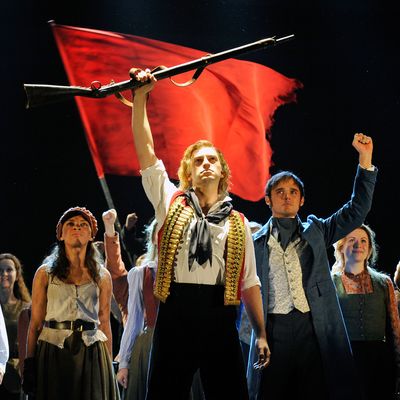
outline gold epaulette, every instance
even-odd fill
[[[173,277],[176,255],[183,235],[184,229],[194,215],[194,210],[189,206],[183,204],[183,196],[178,196],[169,208],[159,246],[159,254],[157,274],[155,282],[154,292],[154,296],[164,303],[170,293],[170,287]]]
[[[245,253],[245,226],[239,212],[235,211],[232,211],[229,217],[229,230],[227,239],[227,243],[225,280],[224,303],[226,305],[240,305],[240,289],[242,271]]]

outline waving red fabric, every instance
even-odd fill
[[[224,153],[232,173],[231,192],[246,200],[256,201],[264,197],[264,187],[268,177],[272,151],[265,135],[272,127],[274,111],[281,105],[295,100],[295,92],[302,84],[260,64],[232,59],[228,59],[208,67],[193,85],[182,88],[174,86],[168,79],[161,80],[151,94],[148,106],[148,113],[154,138],[156,154],[164,163],[171,178],[177,178],[177,169],[185,148],[199,139],[208,139]],[[159,65],[172,66],[184,63],[204,56],[206,52],[138,36],[53,24],[52,29],[71,85],[89,87],[92,81],[97,80],[106,86],[112,79],[116,82],[128,80],[130,67],[148,68],[152,69]],[[130,119],[131,109],[123,105],[112,95],[103,99],[91,99],[80,97],[76,99],[97,173],[100,178],[105,174],[126,175],[139,175],[139,167],[134,148]],[[181,82],[190,78],[194,71],[173,78]]]

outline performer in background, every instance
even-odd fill
[[[297,213],[304,202],[304,185],[296,175],[287,171],[280,172],[272,176],[267,183],[265,200],[272,213],[272,218],[257,232],[253,235],[258,275],[261,281],[268,341],[271,351],[270,366],[262,371],[256,371],[249,366],[248,377],[252,398],[274,400],[292,398],[308,400],[339,399],[357,400],[360,395],[350,346],[334,285],[331,278],[327,249],[338,240],[362,224],[370,209],[377,172],[372,165],[373,142],[370,137],[357,132],[354,136],[352,144],[359,154],[359,164],[351,198],[343,207],[326,219],[311,215],[302,223]],[[250,361],[255,358],[251,348]]]
[[[119,353],[118,355],[119,367],[117,378],[120,384],[126,389],[125,398],[131,400],[144,400],[146,396],[147,384],[148,363],[154,326],[157,312],[158,302],[154,297],[153,292],[153,288],[154,278],[157,264],[157,251],[154,236],[156,223],[155,220],[146,228],[147,244],[147,251],[140,265],[137,265],[129,271],[128,276],[129,291],[128,302],[128,317],[121,340]]]
[[[152,334],[157,311],[157,303],[153,295],[153,277],[156,266],[157,253],[155,243],[152,238],[156,221],[146,228],[146,235],[148,239],[147,251],[142,264],[134,266],[128,273],[122,260],[119,240],[119,236],[114,226],[118,214],[113,208],[103,213],[103,219],[105,231],[106,264],[112,276],[114,281],[124,277],[125,285],[119,284],[119,290],[123,293],[127,293],[119,301],[121,308],[125,310],[126,319],[117,358],[119,364],[117,378],[124,389],[124,399],[137,400],[146,399],[148,363],[151,345]]]
[[[153,288],[157,265],[156,229],[156,222],[154,218],[146,227],[145,232],[147,247],[146,253],[136,259],[137,264],[129,270],[126,281],[127,291],[129,288],[129,296],[126,296],[126,304],[122,305],[130,312],[126,312],[127,320],[125,325],[118,355],[115,359],[119,362],[117,378],[123,389],[123,398],[131,400],[144,400],[146,396],[148,366],[152,340],[158,305],[158,300],[154,297]],[[117,216],[116,210],[110,209],[103,213],[103,219],[105,228],[106,264],[114,281],[127,272],[121,257],[121,251],[119,241],[119,236],[114,227]],[[191,400],[200,400],[204,398],[199,376],[196,372],[191,391]]]
[[[136,224],[138,217],[136,213],[129,213],[126,218],[124,229],[125,240],[128,238],[127,233],[129,231],[129,238],[126,242],[127,249],[131,256],[131,259],[136,261],[134,265],[128,265],[128,269],[123,259],[119,233],[115,229],[115,224],[117,217],[117,211],[114,209],[109,209],[103,213],[102,217],[104,225],[104,237],[105,265],[112,277],[113,289],[114,296],[122,315],[123,327],[126,323],[128,314],[128,270],[132,269],[139,258],[144,255],[145,251],[144,239],[136,234]]]
[[[239,338],[243,354],[244,361],[246,366],[248,362],[248,357],[250,348],[251,340],[252,328],[245,308],[242,302],[239,309],[240,313],[238,323]],[[255,221],[250,221],[249,224],[251,231],[252,235],[260,229],[261,229],[262,225]]]
[[[21,334],[18,323],[21,313],[27,313],[30,307],[31,297],[24,280],[22,265],[20,261],[15,255],[8,253],[2,253],[0,256],[0,302],[6,326],[9,345],[9,358],[7,365],[6,373],[3,379],[3,384],[0,388],[0,398],[6,400],[14,399],[19,400],[22,391],[20,373],[22,369],[19,361],[25,359],[27,324],[23,330],[25,337]]]
[[[336,261],[332,268],[332,274],[338,295],[358,372],[358,378],[363,391],[364,399],[369,400],[391,400],[399,390],[400,356],[400,323],[394,287],[390,277],[374,269],[377,258],[377,245],[375,239],[375,234],[369,226],[362,225],[335,243],[335,255]]]
[[[400,312],[400,261],[399,261],[396,267],[394,275],[394,282],[396,298],[397,299],[399,314]]]
[[[8,360],[9,356],[8,341],[6,328],[3,315],[1,308],[0,309],[0,386],[2,383],[5,372],[7,360]]]
[[[97,232],[97,221],[90,211],[82,207],[73,207],[64,212],[57,224],[56,235],[58,241],[53,250],[36,272],[33,280],[32,297],[32,312],[27,345],[27,359],[25,360],[23,386],[26,393],[35,395],[35,399],[113,400],[120,398],[111,362],[112,344],[110,321],[110,307],[112,287],[110,273],[98,262],[98,254],[92,242]]]
[[[126,250],[129,254],[132,261],[132,265],[136,265],[136,261],[140,256],[146,252],[146,246],[145,239],[142,235],[138,234],[138,229],[137,225],[139,217],[137,213],[133,212],[127,214],[124,225],[123,225],[121,234],[125,241]]]
[[[269,354],[264,328],[259,279],[256,274],[250,228],[246,219],[233,209],[227,194],[230,172],[221,152],[209,142],[202,140],[188,147],[185,152],[178,173],[180,180],[180,189],[170,182],[163,164],[155,155],[152,135],[146,109],[147,98],[154,85],[155,77],[148,71],[133,69],[130,76],[148,83],[135,91],[134,96],[132,125],[136,150],[139,161],[145,191],[154,208],[157,224],[159,257],[154,292],[160,303],[153,339],[149,372],[147,399],[187,399],[195,371],[199,369],[206,399],[236,399],[245,400],[248,396],[243,359],[236,326],[236,308],[242,298],[255,331],[255,345],[258,356],[255,368],[263,368],[268,364]]]

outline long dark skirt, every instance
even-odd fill
[[[81,332],[75,332],[65,340],[63,349],[49,343],[42,341],[38,341],[37,354],[37,391],[35,400],[119,400],[119,394],[111,361],[104,343],[99,341],[88,347],[83,342],[81,336]]]
[[[379,341],[351,341],[354,358],[356,363],[357,369],[365,400],[389,400],[394,399],[395,387],[395,380],[394,357],[393,350],[387,342]]]
[[[126,391],[124,391],[124,400],[144,400],[146,395],[147,387],[147,376],[150,352],[153,334],[153,329],[149,329],[146,331],[139,335],[136,339],[133,347],[129,369],[128,382],[128,387]]]

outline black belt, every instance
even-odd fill
[[[64,321],[60,322],[56,321],[45,321],[45,326],[54,329],[63,329],[77,331],[81,331],[92,330],[96,329],[96,325],[95,323],[82,320],[78,319],[79,320],[69,321]]]

